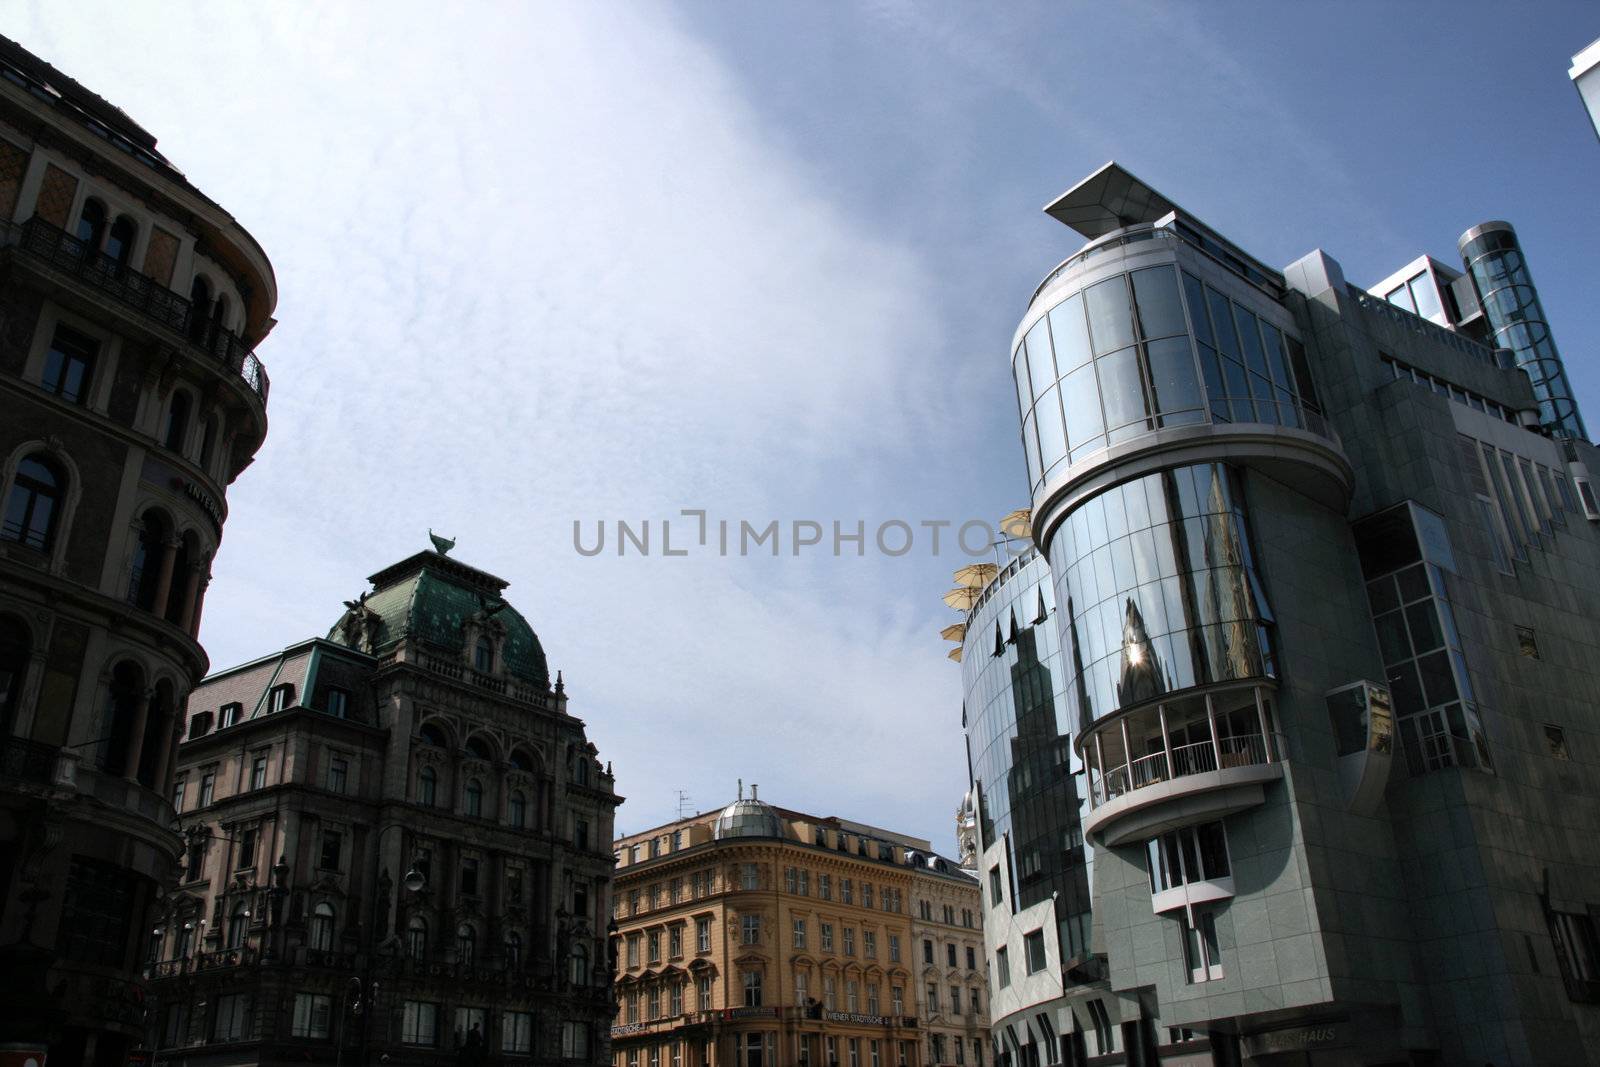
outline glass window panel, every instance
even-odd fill
[[[1239,336],[1247,367],[1254,373],[1265,377],[1269,374],[1260,335],[1258,322],[1254,314],[1240,306],[1234,305],[1239,332]]]
[[[1390,303],[1409,311],[1416,311],[1413,303],[1407,286],[1403,285],[1387,293],[1386,300]]]
[[[1407,661],[1389,667],[1386,671],[1396,713],[1402,716],[1412,714],[1421,710],[1426,706],[1423,699],[1421,686],[1414,661]]]
[[[1026,413],[1032,406],[1033,398],[1029,384],[1025,344],[1018,347],[1013,364],[1014,376],[1019,404],[1019,412]]]
[[[1066,438],[1061,416],[1057,389],[1052,387],[1042,394],[1034,414],[1039,443],[1039,455],[1041,467],[1047,469],[1067,454]]]
[[[1391,612],[1374,618],[1382,657],[1385,664],[1396,663],[1411,658],[1412,653],[1408,642],[1406,630],[1400,612]]]
[[[1287,356],[1280,330],[1262,319],[1259,323],[1268,366],[1275,385],[1287,389],[1293,389],[1293,380],[1289,370]]]
[[[1299,395],[1302,401],[1314,409],[1319,409],[1319,403],[1304,347],[1297,339],[1286,334],[1285,338],[1291,366],[1293,370]]]
[[[1140,479],[1120,486],[1115,491],[1122,497],[1127,517],[1128,529],[1133,531],[1146,529],[1150,526],[1151,520],[1144,488]]]
[[[1055,384],[1057,378],[1051,351],[1047,320],[1042,317],[1027,333],[1025,345],[1027,351],[1029,371],[1033,395],[1042,397],[1046,389]]]
[[[1214,290],[1207,288],[1206,293],[1208,306],[1216,333],[1217,346],[1224,356],[1234,359],[1242,359],[1238,338],[1231,313],[1230,301]]]
[[[1193,332],[1201,344],[1214,346],[1215,341],[1206,307],[1205,293],[1201,282],[1192,275],[1185,273],[1182,278]]]
[[[1091,357],[1082,296],[1075,295],[1050,310],[1049,319],[1059,373],[1066,374],[1084,364]]]
[[[1158,338],[1187,333],[1174,270],[1166,265],[1134,271],[1131,275],[1141,336],[1145,338]]]
[[[1030,486],[1036,485],[1042,476],[1037,441],[1035,435],[1034,415],[1031,411],[1024,420],[1022,434],[1027,462]]]
[[[1418,563],[1398,572],[1395,576],[1402,601],[1407,603],[1433,594],[1429,584],[1426,565]]]
[[[1146,347],[1155,411],[1168,412],[1203,407],[1203,400],[1196,377],[1193,357],[1188,339],[1184,336],[1150,342]]]
[[[1147,529],[1133,531],[1130,537],[1130,545],[1133,555],[1137,580],[1143,584],[1161,578],[1161,558],[1158,554],[1155,533]]]
[[[1424,688],[1429,705],[1434,706],[1456,699],[1457,692],[1448,652],[1440,651],[1420,658],[1417,662],[1421,675]]]
[[[1067,375],[1063,383],[1067,434],[1075,449],[1079,446],[1098,438],[1104,429],[1098,386],[1092,365],[1085,365]]]
[[[1428,652],[1444,646],[1444,639],[1433,600],[1427,600],[1408,606],[1405,612],[1413,646],[1418,653]]]
[[[1415,308],[1418,314],[1430,318],[1442,315],[1442,310],[1439,300],[1438,291],[1429,272],[1425,271],[1410,280],[1410,289],[1415,301]]]
[[[1086,310],[1094,351],[1098,355],[1113,351],[1133,343],[1132,310],[1125,276],[1120,275],[1090,287],[1085,292]]]
[[[1250,394],[1247,373],[1242,363],[1232,359],[1224,358],[1221,363],[1225,384],[1225,390],[1224,395],[1235,398],[1248,398]]]
[[[1143,384],[1139,369],[1136,348],[1130,347],[1095,360],[1108,428],[1116,428],[1146,415]]]
[[[1123,537],[1129,529],[1125,507],[1124,496],[1119,487],[1118,491],[1108,491],[1102,495],[1108,538],[1115,539]]]

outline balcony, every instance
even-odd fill
[[[58,747],[15,736],[0,738],[0,781],[12,786],[24,783],[37,786],[49,786],[56,778]]]
[[[1091,811],[1084,824],[1085,835],[1096,835],[1108,847],[1146,839],[1172,828],[1219,817],[1264,803],[1264,784],[1282,777],[1283,739],[1272,729],[1273,715],[1265,687],[1251,684],[1144,705],[1099,723],[1086,732],[1080,742],[1088,774]]]
[[[209,322],[195,312],[190,302],[152,279],[110,257],[89,250],[79,239],[36,216],[24,223],[6,225],[0,232],[0,243],[15,248],[26,257],[112,300],[162,332],[175,337],[191,351],[199,352],[243,380],[265,406],[270,382],[264,366],[238,335]]]

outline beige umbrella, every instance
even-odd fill
[[[948,651],[947,656],[950,659],[959,663],[962,661],[962,646],[955,646]]]
[[[971,609],[980,595],[980,590],[969,587],[958,587],[947,592],[942,599],[947,606],[958,610],[967,611]]]
[[[954,579],[958,585],[979,589],[986,585],[997,573],[997,566],[992,563],[979,563],[965,566],[954,572]]]
[[[948,640],[959,641],[963,641],[966,631],[966,627],[964,623],[955,623],[944,628],[940,633],[941,638]]]
[[[1031,538],[1032,533],[1031,522],[1031,509],[1023,508],[1012,511],[1000,519],[999,527],[1002,532],[1010,537],[1022,539]]]

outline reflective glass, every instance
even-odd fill
[[[1061,374],[1069,373],[1086,362],[1091,357],[1082,296],[1075,295],[1050,310],[1049,318],[1055,349],[1058,369]]]
[[[1129,347],[1097,359],[1096,365],[1108,429],[1115,429],[1135,420],[1141,420],[1146,413],[1143,385],[1139,370],[1136,347]]]
[[[1206,307],[1206,300],[1202,283],[1192,275],[1185,273],[1183,277],[1184,288],[1194,335],[1201,344],[1215,346],[1215,341]]]
[[[1213,290],[1206,288],[1206,297],[1217,339],[1217,346],[1223,355],[1236,360],[1242,358],[1237,334],[1235,330],[1230,303],[1227,298]]]
[[[1055,462],[1067,456],[1067,445],[1059,405],[1058,390],[1052,387],[1043,393],[1035,409],[1036,426],[1039,437],[1040,462],[1047,471]]]
[[[1189,342],[1185,336],[1150,342],[1147,346],[1150,379],[1155,409],[1161,413],[1202,407],[1204,403],[1195,374],[1194,360]]]
[[[1428,272],[1423,272],[1410,280],[1410,287],[1418,314],[1424,317],[1433,318],[1442,314],[1438,291],[1434,284],[1432,277]]]
[[[1131,344],[1134,340],[1133,333],[1132,312],[1125,275],[1120,275],[1090,287],[1085,291],[1086,309],[1095,355],[1107,353]]]
[[[1050,343],[1047,320],[1042,317],[1028,332],[1025,342],[1032,391],[1034,396],[1042,397],[1046,389],[1055,384],[1056,376]]]
[[[1258,320],[1254,314],[1235,304],[1234,306],[1241,344],[1245,357],[1245,364],[1251,372],[1265,377],[1269,375],[1261,342]]]
[[[1145,338],[1162,338],[1187,332],[1173,267],[1161,266],[1134,271],[1131,275],[1141,336]]]
[[[1017,391],[1019,406],[1019,414],[1025,415],[1032,406],[1033,398],[1029,384],[1029,373],[1027,369],[1025,345],[1019,345],[1015,355],[1013,366],[1013,373]]]
[[[1062,386],[1068,437],[1075,456],[1083,447],[1094,445],[1105,431],[1094,367],[1090,364],[1081,367],[1066,376]]]
[[[1040,482],[1042,474],[1034,425],[1034,416],[1031,411],[1024,420],[1022,434],[1029,475],[1029,482],[1030,486],[1036,485]]]

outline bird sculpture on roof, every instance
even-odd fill
[[[446,555],[455,547],[456,539],[448,539],[433,533],[430,527],[428,535],[436,551],[442,555]]]

